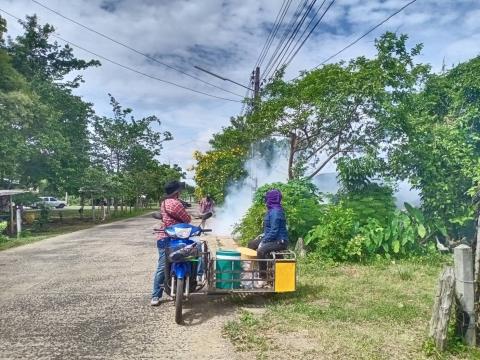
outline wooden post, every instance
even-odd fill
[[[454,248],[455,276],[456,283],[455,288],[462,315],[463,324],[460,324],[463,336],[467,345],[472,346],[476,346],[476,320],[474,307],[475,303],[474,289],[473,262],[473,256],[471,247],[463,244]]]
[[[448,326],[450,318],[454,295],[454,289],[455,277],[453,267],[445,267],[439,279],[432,315],[430,322],[430,327],[429,336],[433,338],[437,349],[440,351],[445,351],[447,344],[447,340]]]

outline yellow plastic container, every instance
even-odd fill
[[[283,292],[292,292],[296,290],[296,260],[284,260],[280,259],[275,261],[275,272],[274,291],[278,293]]]
[[[256,258],[257,256],[257,251],[246,247],[239,247],[236,249],[241,255],[241,259],[244,260],[251,260]]]

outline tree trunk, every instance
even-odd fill
[[[85,200],[83,192],[80,195],[80,210],[79,208],[80,219],[83,219],[83,215],[84,205]]]
[[[293,132],[290,137],[290,149],[288,163],[288,180],[292,180],[294,177],[293,168],[295,152],[296,152],[297,140],[297,135]]]
[[[92,196],[91,200],[92,216],[92,221],[95,222],[95,206],[94,197]]]

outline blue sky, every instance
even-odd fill
[[[241,83],[246,83],[282,2],[281,0],[162,0],[38,0],[46,5],[72,18],[173,66],[239,94],[244,94],[245,90],[197,71],[193,66],[198,65],[209,69]],[[86,83],[75,91],[93,104],[98,114],[109,114],[108,93],[112,93],[123,106],[133,108],[137,117],[155,114],[160,118],[165,128],[173,133],[175,140],[166,145],[161,160],[173,163],[178,163],[185,168],[192,165],[192,153],[195,149],[207,150],[210,135],[229,123],[229,118],[239,113],[242,104],[209,98],[147,78],[102,61],[104,66],[86,71],[84,75]],[[419,0],[369,36],[336,58],[332,62],[361,55],[372,56],[375,51],[372,40],[386,30],[409,34],[411,44],[424,43],[424,50],[418,61],[429,63],[438,71],[444,61],[447,66],[467,60],[480,54],[480,1],[468,0],[447,1]],[[405,0],[337,0],[313,35],[287,69],[287,79],[296,76],[299,71],[313,67],[409,1]],[[241,98],[211,87],[162,66],[94,34],[52,13],[29,0],[0,0],[0,7],[19,17],[36,13],[41,21],[53,24],[59,35],[81,46],[148,74],[220,96],[237,99]],[[22,29],[11,19],[7,17],[10,35],[15,36]],[[93,57],[77,49],[76,56],[84,58]],[[287,20],[300,0],[293,0]]]

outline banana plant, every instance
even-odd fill
[[[419,209],[414,207],[405,201],[404,205],[407,212],[409,216],[413,221],[415,225],[417,230],[417,234],[421,240],[422,243],[425,243],[436,234],[439,233],[446,237],[448,236],[447,231],[445,226],[437,221],[431,225],[427,224],[427,223],[423,214]]]

